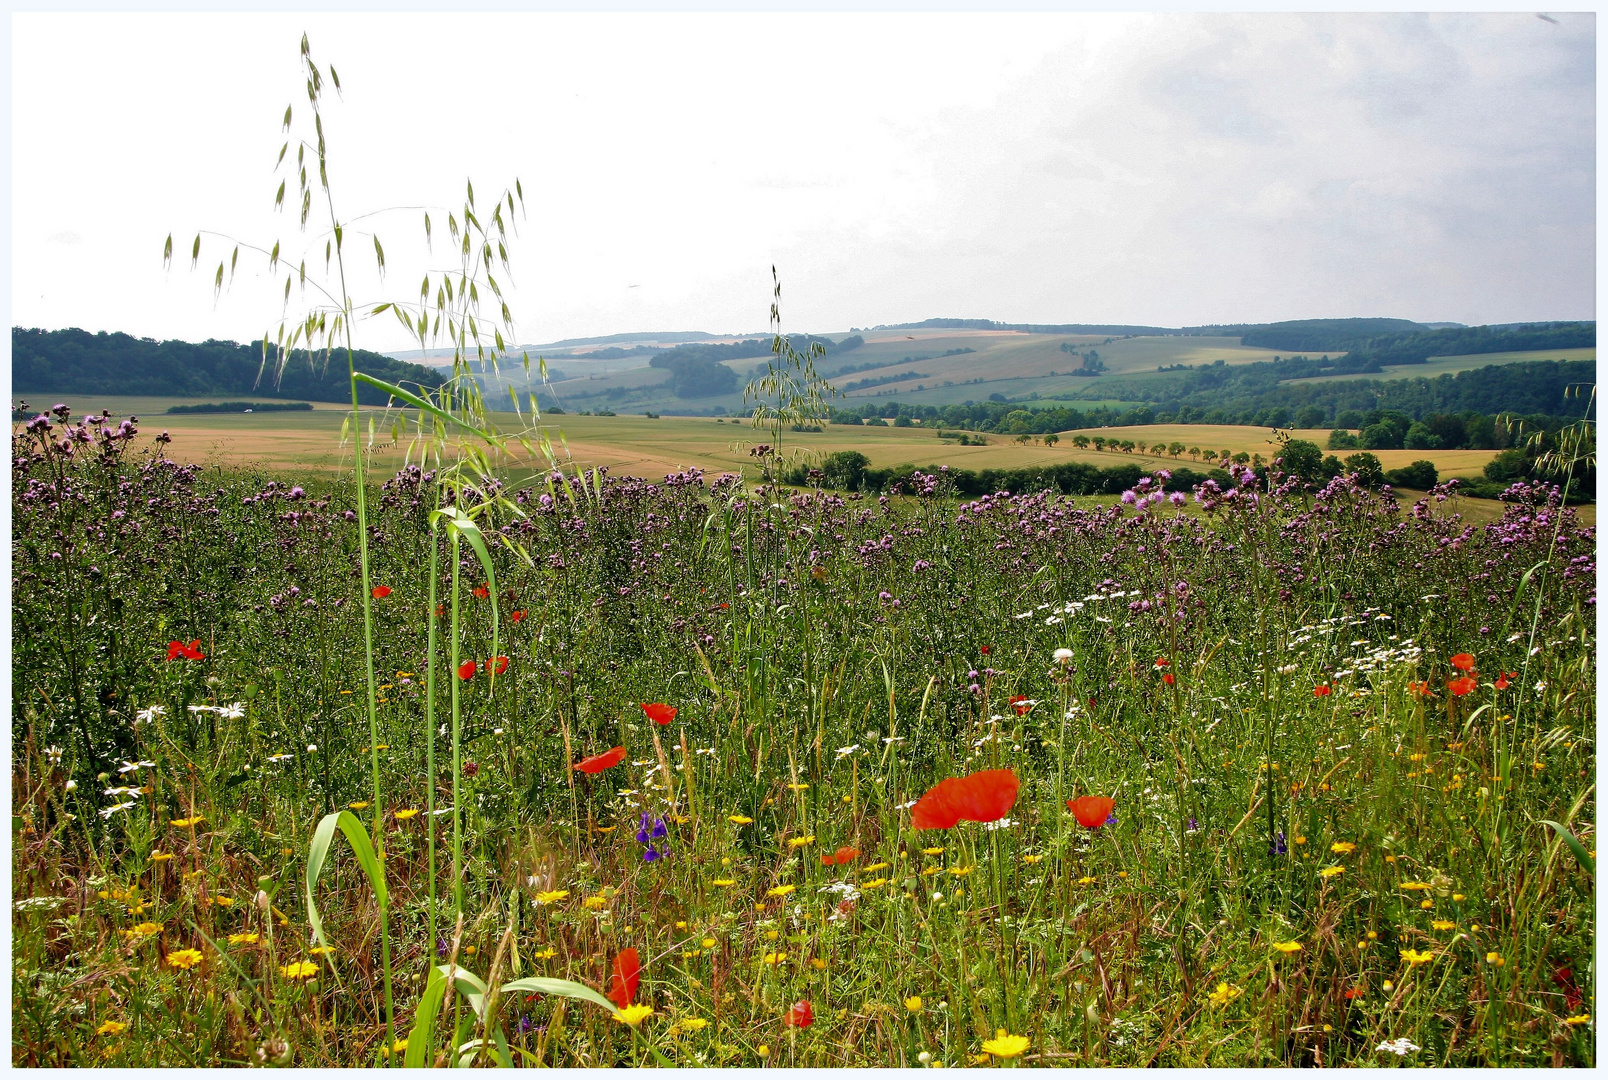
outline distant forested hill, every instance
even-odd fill
[[[1425,330],[1426,326],[1406,320],[1382,318],[1347,318],[1336,319],[1297,320],[1247,328],[1242,337],[1242,345],[1296,352],[1337,353],[1354,345],[1376,337]]]
[[[158,396],[252,395],[261,397],[343,402],[351,400],[344,353],[333,353],[326,370],[318,354],[311,365],[306,352],[293,352],[277,384],[273,381],[274,348],[269,346],[269,365],[257,380],[263,357],[261,343],[157,341],[121,333],[90,333],[77,329],[51,331],[13,327],[12,379],[14,393],[59,393]],[[440,371],[362,350],[355,352],[357,369],[384,381],[435,388],[444,380]],[[385,394],[370,387],[360,387],[360,400],[366,404],[385,404]]]

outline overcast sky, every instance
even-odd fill
[[[829,331],[938,316],[1173,325],[1362,315],[1473,323],[1595,317],[1595,26],[1593,14],[1359,15],[530,14],[478,15],[19,15],[13,19],[13,324],[252,340],[280,319],[280,285],[243,253],[238,276],[215,304],[210,285],[223,242],[204,239],[201,271],[160,264],[167,233],[183,254],[199,228],[293,251],[324,240],[271,210],[284,105],[304,106],[297,45],[305,28],[318,61],[336,65],[345,94],[326,106],[335,207],[346,218],[385,208],[455,205],[468,176],[483,199],[522,179],[528,211],[514,243],[512,304],[521,342],[645,330],[753,331],[766,327],[772,262],[782,274],[787,329]],[[383,238],[392,272],[382,285],[365,266],[353,289],[362,302],[412,292],[427,261],[418,209],[364,219]],[[364,325],[358,344],[383,349],[408,345],[392,321]]]

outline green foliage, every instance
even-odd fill
[[[1425,330],[1423,325],[1406,320],[1381,318],[1297,320],[1270,324],[1253,328],[1242,335],[1242,343],[1248,346],[1292,352],[1340,353],[1358,343],[1385,336]]]
[[[1404,467],[1388,471],[1384,476],[1385,481],[1394,486],[1426,491],[1438,482],[1438,471],[1434,463],[1426,460],[1417,460]]]
[[[79,329],[51,330],[12,328],[13,389],[17,392],[165,396],[200,396],[247,393],[322,401],[350,401],[351,391],[344,368],[330,368],[325,352],[301,349],[281,354],[273,344],[267,345],[268,369],[264,370],[264,343],[156,341],[117,333],[90,334]],[[384,380],[434,390],[444,381],[437,370],[358,349],[354,357],[361,368]],[[385,405],[385,397],[366,389],[359,398],[364,405]]]

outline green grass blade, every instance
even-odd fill
[[[356,816],[349,811],[343,810],[323,817],[316,828],[309,849],[305,885],[308,916],[315,940],[321,945],[327,945],[323,932],[321,919],[317,911],[314,895],[317,879],[327,859],[335,830],[339,828],[350,844],[375,893],[377,902],[383,909],[388,898],[382,869],[366,832]]]
[[[446,978],[437,967],[431,966],[426,987],[416,1009],[414,1024],[409,1034],[403,1065],[408,1068],[420,1068],[426,1066],[426,1056],[433,1033],[436,1017],[447,989]]]
[[[575,981],[548,977],[526,977],[503,984],[499,990],[499,994],[524,993],[534,993],[571,998],[596,1004],[605,1009],[611,1016],[616,1010],[614,1004],[592,988]]]
[[[1594,860],[1583,844],[1567,829],[1562,825],[1551,820],[1543,819],[1541,823],[1551,828],[1571,851],[1582,867],[1594,878],[1595,872],[1595,865]]]

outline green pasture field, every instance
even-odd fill
[[[1387,366],[1383,373],[1322,376],[1308,379],[1283,381],[1305,383],[1418,378],[1428,378],[1491,366],[1523,362],[1550,360],[1595,360],[1595,348],[1566,349],[1493,353],[1429,358],[1424,364]]]

